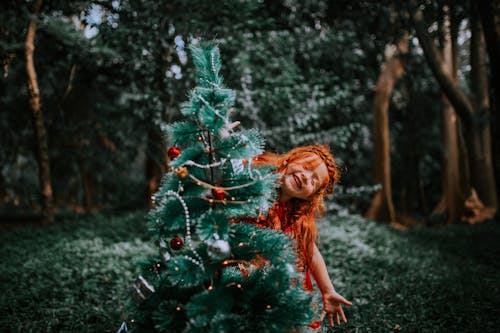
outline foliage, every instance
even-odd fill
[[[463,332],[495,332],[499,324],[495,311],[500,305],[498,300],[500,271],[497,262],[500,251],[497,240],[500,236],[499,224],[495,222],[478,225],[455,225],[432,229],[416,228],[405,231],[397,231],[355,216],[330,216],[319,222],[321,238],[320,247],[335,285],[346,292],[345,296],[355,304],[346,310],[348,324],[333,330],[323,327],[322,332],[385,332],[389,331],[416,332],[456,331]],[[149,239],[136,238],[146,231],[144,212],[114,216],[96,215],[76,218],[67,216],[61,223],[49,227],[27,226],[4,230],[0,233],[0,255],[4,260],[0,273],[0,285],[4,294],[0,301],[0,331],[49,332],[116,332],[121,322],[120,316],[129,287],[134,277],[135,262],[146,251],[154,252]]]
[[[186,91],[195,83],[194,65],[186,55],[186,45],[193,41],[214,41],[225,55],[229,65],[221,71],[228,85],[235,89],[235,120],[240,120],[243,128],[257,128],[263,133],[268,149],[280,152],[304,143],[321,142],[330,145],[341,167],[343,187],[373,187],[372,119],[373,91],[384,57],[384,48],[406,31],[412,42],[410,56],[405,60],[406,74],[396,89],[391,105],[391,131],[395,204],[406,214],[420,217],[429,213],[439,197],[441,183],[439,169],[443,156],[440,133],[438,88],[413,37],[408,14],[413,4],[388,1],[267,1],[218,1],[216,6],[206,1],[173,1],[90,0],[86,1],[44,1],[37,31],[35,58],[41,92],[42,106],[48,131],[54,190],[57,205],[62,208],[82,206],[87,193],[93,198],[92,209],[107,207],[137,207],[145,204],[147,178],[146,159],[164,166],[160,124],[179,120]],[[4,2],[0,16],[0,55],[4,63],[4,74],[0,80],[0,108],[8,111],[0,113],[0,133],[3,144],[0,150],[0,189],[4,211],[32,209],[37,207],[38,187],[34,142],[27,105],[23,47],[31,1],[11,1]],[[435,26],[440,17],[436,1],[419,1],[425,8],[426,20]],[[454,3],[452,14],[458,25],[469,13],[468,5]],[[351,209],[364,212],[370,200],[367,194],[348,202]],[[458,50],[461,60],[468,54],[467,28],[461,27],[463,41]],[[468,78],[470,74],[465,62],[460,61],[460,76]]]

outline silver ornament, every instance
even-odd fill
[[[132,286],[132,295],[137,301],[141,302],[145,300],[151,296],[155,291],[155,290],[154,286],[149,283],[142,275],[140,275]]]
[[[218,239],[211,244],[209,245],[207,250],[208,254],[211,258],[220,260],[225,259],[229,257],[231,253],[231,249],[229,244],[228,242],[224,240]]]

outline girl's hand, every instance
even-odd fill
[[[335,291],[323,294],[323,310],[320,321],[324,321],[323,320],[326,314],[328,314],[329,321],[331,326],[333,327],[335,322],[340,326],[340,318],[347,324],[347,320],[341,305],[342,304],[349,306],[353,304]]]

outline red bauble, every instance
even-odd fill
[[[316,320],[314,321],[310,324],[308,325],[311,329],[315,330],[319,329],[321,325],[320,321]]]
[[[168,156],[171,160],[177,157],[181,154],[181,150],[178,148],[174,146],[169,149],[167,155],[168,153]]]
[[[181,238],[179,237],[174,237],[170,242],[170,247],[174,250],[180,250],[183,246],[183,242]]]
[[[214,198],[218,200],[222,200],[226,198],[225,197],[227,193],[225,190],[221,189],[212,189],[212,191],[211,191]]]
[[[283,233],[289,234],[293,231],[292,230],[290,226],[287,226],[283,231],[285,232]]]

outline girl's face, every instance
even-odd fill
[[[328,170],[324,162],[316,155],[313,154],[296,161],[290,162],[285,170],[282,178],[281,193],[280,201],[287,201],[292,198],[296,198],[306,200],[313,194],[322,188],[327,184],[329,179]]]

